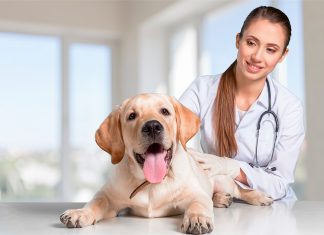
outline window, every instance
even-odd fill
[[[9,33],[0,33],[0,111],[1,115],[0,124],[0,200],[39,200],[44,198],[52,199],[57,196],[56,187],[60,180],[59,161],[60,107],[60,39],[53,37],[25,35]]]
[[[90,200],[96,191],[104,184],[103,176],[105,172],[109,159],[107,155],[97,147],[94,136],[96,130],[107,115],[111,109],[111,103],[110,70],[110,51],[107,46],[75,43],[69,47],[70,81],[69,85],[70,95],[70,111],[69,120],[70,134],[69,159],[72,161],[71,168],[74,172],[70,185],[70,190],[74,195],[66,195],[74,201]]]
[[[104,182],[104,168],[108,165],[109,160],[96,144],[94,139],[95,131],[111,109],[111,52],[108,45],[93,43],[82,43],[70,42],[63,48],[62,38],[53,36],[44,36],[1,32],[0,37],[0,108],[1,115],[0,130],[0,200],[9,201],[21,200],[28,201],[51,200],[49,201],[63,200],[83,201],[89,199]],[[62,72],[63,68],[68,72],[66,77],[62,78]],[[68,185],[70,189],[66,189],[63,185]],[[69,61],[65,65],[62,61]]]

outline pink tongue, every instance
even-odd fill
[[[151,183],[160,183],[163,179],[166,174],[167,170],[167,165],[164,159],[166,155],[166,151],[163,151],[165,152],[155,154],[149,153],[151,154],[147,154],[145,160],[143,169],[146,180],[150,182]]]

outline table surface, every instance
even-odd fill
[[[100,235],[127,234],[137,235],[150,234],[154,235],[177,234],[181,234],[179,231],[182,220],[182,216],[167,217],[150,219],[128,215],[119,216],[115,218],[102,221],[93,226],[76,229],[67,229],[59,220],[59,215],[67,209],[83,207],[84,203],[10,203],[2,202],[0,205],[0,235],[27,234],[31,234],[58,235],[62,234],[67,235],[71,234],[75,235],[92,234]],[[210,234],[225,235],[238,234],[243,235],[248,234],[277,235],[275,234],[324,235],[324,202],[310,201],[299,201],[287,203],[278,201],[270,206],[266,207],[253,206],[238,202],[233,203],[229,208],[214,208],[214,231]]]

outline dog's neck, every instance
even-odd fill
[[[135,189],[130,195],[129,198],[131,199],[142,189],[149,184],[150,184],[146,179],[144,182],[137,187]]]

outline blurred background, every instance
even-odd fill
[[[41,0],[0,0],[0,201],[88,201],[104,182],[110,166],[110,157],[95,145],[94,134],[98,126],[114,107],[125,99],[141,92],[160,92],[179,97],[184,90],[197,76],[205,74],[217,74],[223,72],[236,57],[235,37],[248,13],[257,6],[270,5],[280,8],[289,16],[293,29],[289,55],[271,75],[290,89],[303,101],[306,114],[307,134],[298,162],[294,187],[299,198],[305,200],[324,200],[323,176],[324,164],[324,128],[323,79],[322,71],[324,59],[324,1],[316,0],[128,0]]]

